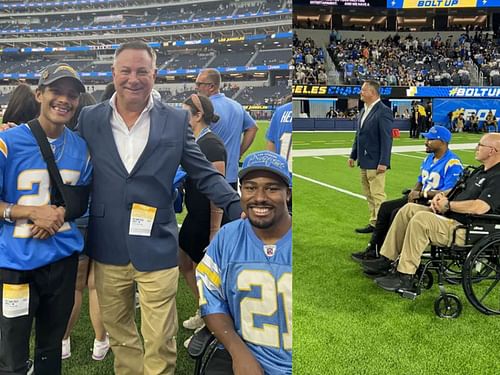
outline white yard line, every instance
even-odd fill
[[[345,155],[349,155],[351,151],[351,148],[325,148],[321,149],[294,150],[292,150],[292,157],[305,157],[322,156]],[[403,146],[395,146],[391,149],[393,153],[409,152],[424,151],[424,145],[423,145]],[[472,150],[476,148],[477,143],[468,143],[466,144],[451,144],[449,149],[456,150]]]
[[[419,156],[411,155],[400,153],[394,153],[394,152],[391,154],[395,155],[407,157],[414,158],[421,160],[426,159],[424,158]]]
[[[295,173],[294,172],[293,177],[297,177],[302,179],[319,185],[330,189],[335,190],[360,199],[367,200],[365,199],[367,198],[362,195],[331,185],[324,183],[320,181],[309,178]]]
[[[324,158],[316,156],[314,157],[315,159],[324,160]]]

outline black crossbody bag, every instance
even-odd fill
[[[90,193],[90,185],[72,185],[64,184],[59,171],[55,162],[55,158],[44,131],[41,126],[37,118],[27,123],[31,130],[40,148],[43,158],[46,162],[50,177],[52,186],[51,191],[51,203],[57,206],[63,206],[65,209],[65,221],[72,221],[84,215],[88,208],[89,197]]]

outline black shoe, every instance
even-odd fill
[[[351,257],[354,261],[361,262],[365,260],[373,260],[378,258],[377,254],[376,249],[371,247],[372,246],[368,246],[364,251],[352,253]]]
[[[361,261],[361,263],[364,269],[364,271],[368,271],[368,273],[380,273],[389,272],[392,267],[393,261],[383,256],[379,258],[368,260]]]
[[[382,277],[387,275],[392,271],[390,270],[380,271],[376,272],[363,269],[363,275],[367,277],[367,278],[374,279]]]
[[[414,275],[405,274],[398,272],[390,273],[389,275],[381,277],[375,279],[375,283],[379,286],[385,290],[389,291],[406,292],[415,292],[416,288],[414,280]]]
[[[365,234],[373,233],[375,227],[369,224],[365,227],[361,228],[356,228],[355,231],[356,233]]]

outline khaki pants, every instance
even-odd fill
[[[422,254],[430,244],[441,246],[450,246],[452,239],[454,229],[461,224],[457,221],[433,213],[429,207],[413,203],[409,203],[399,210],[389,230],[383,245],[381,249],[380,254],[392,260],[396,260],[399,257],[398,271],[406,274],[415,274],[420,262]],[[461,230],[457,232],[455,242],[459,244],[463,244],[465,239],[465,233]]]
[[[176,305],[176,296],[178,277],[179,272],[177,267],[169,269],[149,272],[141,272],[136,270],[131,263],[125,266],[117,266],[95,262],[95,282],[104,325],[109,334],[111,348],[114,354],[114,370],[116,375],[153,375],[174,374],[176,361],[176,335],[178,328],[178,323]],[[141,308],[141,332],[144,339],[144,350],[135,323],[135,290],[134,281],[137,283]]]
[[[386,197],[385,190],[385,180],[386,172],[384,173],[377,174],[375,169],[361,169],[361,182],[364,194],[367,199],[369,209],[370,217],[369,221],[370,225],[375,226],[378,212],[381,204],[385,201]]]

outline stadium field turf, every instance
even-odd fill
[[[93,343],[94,335],[88,313],[88,300],[87,291],[85,290],[80,318],[75,326],[71,335],[72,355],[69,359],[63,360],[63,375],[113,375],[113,363],[111,350],[103,361],[99,362],[91,359],[91,350]],[[179,330],[177,340],[178,357],[177,361],[176,374],[183,375],[188,375],[193,374],[194,368],[194,364],[183,345],[184,340],[188,338],[193,332],[182,327],[182,322],[194,314],[196,307],[196,302],[187,287],[182,275],[179,280],[179,287],[177,295],[177,304],[179,320]],[[254,142],[245,155],[251,152],[264,149],[266,144],[265,135],[270,121],[257,121],[259,129]],[[178,221],[180,224],[185,216],[185,209],[184,212],[178,215]],[[138,323],[140,320],[140,309],[136,310]],[[34,346],[32,341],[31,349]]]
[[[434,300],[439,294],[436,284],[431,290],[424,290],[414,302],[376,287],[373,281],[362,274],[360,266],[351,260],[350,253],[365,249],[370,235],[355,234],[354,228],[366,225],[368,220],[367,203],[363,201],[358,168],[349,169],[347,165],[348,154],[331,156],[294,157],[294,231],[293,235],[294,309],[294,374],[306,375],[315,374],[499,374],[498,347],[500,340],[500,317],[483,315],[474,309],[466,299],[461,287],[446,285],[447,290],[457,294],[463,304],[463,314],[457,319],[440,319],[433,313]],[[401,138],[395,140],[394,145],[422,145],[421,151],[397,152],[392,157],[392,168],[387,174],[386,191],[389,199],[400,197],[402,189],[414,186],[419,170],[419,166],[425,156],[423,140],[408,139],[408,133],[402,133]],[[294,133],[294,151],[315,150],[326,148],[346,148],[351,146],[354,133],[317,132],[313,133]],[[477,143],[481,135],[454,134],[453,143]],[[464,163],[477,165],[474,159],[474,149],[456,151]]]

